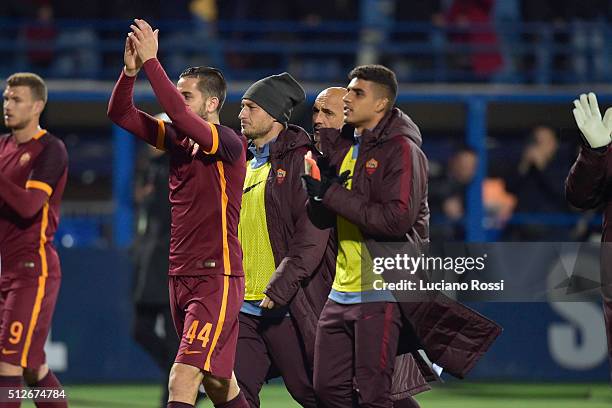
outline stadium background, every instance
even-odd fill
[[[521,191],[517,165],[532,142],[531,133],[536,126],[549,126],[556,132],[559,145],[546,175],[560,190],[580,140],[571,113],[571,102],[579,93],[595,90],[603,108],[612,105],[612,24],[612,0],[559,1],[495,0],[306,0],[257,2],[248,0],[106,1],[3,0],[0,6],[0,78],[22,70],[38,72],[49,82],[50,98],[42,124],[65,141],[70,155],[70,173],[56,242],[62,258],[64,280],[47,349],[51,364],[82,406],[151,406],[161,374],[147,355],[134,343],[130,336],[132,272],[129,251],[134,232],[134,177],[142,144],[112,125],[105,115],[110,90],[122,66],[123,40],[132,17],[146,18],[160,29],[160,59],[173,79],[187,65],[212,65],[223,69],[231,87],[221,121],[237,129],[240,95],[253,80],[287,70],[304,84],[309,101],[294,112],[293,121],[311,131],[309,109],[317,93],[325,87],[346,84],[346,73],[356,64],[382,62],[395,70],[401,83],[398,105],[418,123],[424,136],[424,149],[431,161],[431,186],[444,185],[452,175],[452,156],[466,145],[474,151],[478,160],[461,190],[459,212],[444,205],[456,201],[443,191],[430,197],[433,236],[473,242],[512,240],[564,241],[598,239],[600,219],[597,213],[580,214],[563,205],[563,198],[533,190]],[[597,406],[612,401],[604,383],[608,378],[603,321],[596,299],[591,303],[555,304],[478,304],[474,307],[500,322],[506,330],[461,389],[452,381],[421,399],[425,406],[462,406],[503,406],[523,401],[523,406]],[[141,81],[136,102],[152,114],[160,110],[146,81]],[[282,388],[267,391],[279,406],[291,406]],[[137,402],[122,405],[122,395],[128,395]],[[122,387],[102,384],[151,384],[146,386]]]

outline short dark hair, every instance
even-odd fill
[[[352,70],[350,72],[348,76],[349,80],[356,78],[377,83],[386,90],[389,101],[388,110],[390,110],[394,105],[397,97],[398,85],[397,79],[395,73],[390,69],[382,65],[370,64],[372,65],[364,65],[356,67]]]
[[[198,79],[198,88],[206,97],[217,97],[220,101],[216,112],[220,111],[225,101],[227,92],[227,85],[224,77],[220,70],[212,67],[202,66],[190,67],[181,73],[179,78],[185,77]]]
[[[25,86],[30,88],[33,99],[42,101],[45,103],[47,102],[48,94],[47,87],[43,79],[38,75],[33,73],[27,72],[19,72],[13,74],[6,79],[7,86],[17,87],[18,86]]]

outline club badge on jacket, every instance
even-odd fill
[[[276,180],[277,184],[282,184],[285,180],[287,172],[284,169],[280,168],[276,170]]]
[[[373,158],[369,160],[368,160],[365,165],[367,174],[370,175],[371,175],[377,170],[378,166],[378,161]]]

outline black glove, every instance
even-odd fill
[[[348,170],[339,175],[333,175],[330,177],[329,167],[326,169],[327,175],[320,166],[321,174],[321,181],[315,179],[309,175],[302,175],[303,184],[308,194],[309,198],[318,201],[322,201],[325,194],[329,187],[334,183],[338,183],[342,185],[350,178],[350,171]],[[317,161],[317,165],[319,166],[319,161]]]
[[[327,156],[322,155],[322,156],[317,157],[316,162],[322,177],[324,176],[328,178],[332,178],[337,175],[337,171],[335,167],[336,166],[332,166]]]

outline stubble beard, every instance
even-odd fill
[[[25,119],[19,122],[14,125],[10,126],[11,125],[6,125],[7,128],[12,131],[18,131],[24,129],[30,124],[31,120],[32,119]]]
[[[199,109],[197,113],[203,120],[208,121],[209,121],[209,116],[207,110],[206,112],[205,104],[203,104]]]
[[[271,131],[272,127],[272,123],[266,128],[268,129],[264,128],[255,129],[251,131],[246,131],[242,134],[250,140],[255,140],[261,138],[265,136]]]

